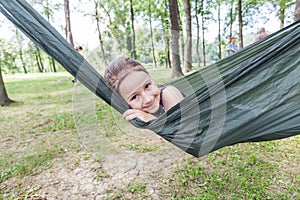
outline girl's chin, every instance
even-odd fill
[[[156,113],[159,109],[159,105],[156,105],[155,107],[148,111],[147,112],[151,114],[152,114]]]
[[[143,111],[151,114],[152,114],[156,113],[159,109],[160,107],[159,103],[159,99],[157,98],[155,98],[155,99],[152,104],[153,105],[151,105]]]

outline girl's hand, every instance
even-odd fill
[[[150,120],[156,119],[156,117],[148,113],[144,112],[140,110],[134,109],[128,109],[128,110],[124,112],[123,117],[125,120],[129,121],[135,118],[139,118],[141,120],[145,122],[152,121]]]

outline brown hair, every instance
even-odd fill
[[[136,61],[132,59],[124,57],[119,57],[121,58],[118,58],[111,63],[105,71],[104,76],[104,78],[110,87],[117,92],[119,92],[119,86],[120,84],[127,75],[132,71],[142,71],[148,74],[147,70],[139,63]]]
[[[76,51],[80,51],[83,50],[82,46],[77,46],[76,49]]]

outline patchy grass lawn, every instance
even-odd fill
[[[74,86],[70,75],[63,73],[58,74],[41,74],[4,76],[9,97],[18,102],[8,107],[0,107],[0,133],[1,137],[0,150],[0,199],[155,199],[300,199],[300,137],[298,136],[276,141],[257,143],[247,143],[226,147],[201,158],[194,158],[182,152],[175,147],[162,140],[150,131],[137,129],[122,120],[120,115],[109,106],[96,98],[79,84]],[[165,82],[171,70],[161,69],[149,70],[160,83]]]

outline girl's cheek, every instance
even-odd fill
[[[158,95],[160,94],[160,92],[159,88],[156,88],[156,90],[155,94]]]
[[[137,101],[133,101],[129,103],[129,106],[133,109],[139,109],[140,107],[138,102]]]
[[[134,105],[133,101],[131,101],[127,103],[131,106]]]
[[[128,101],[130,102],[127,102],[130,107],[133,108],[134,105],[132,101]]]

